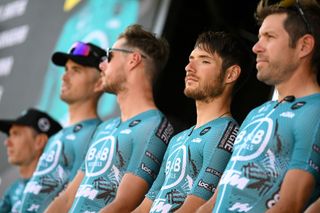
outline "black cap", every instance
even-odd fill
[[[9,135],[9,131],[12,125],[19,125],[28,126],[34,128],[37,132],[47,134],[48,136],[49,137],[57,132],[62,129],[61,125],[46,113],[43,112],[35,109],[28,109],[28,110],[24,112],[21,116],[14,120],[0,120],[0,131],[1,131]]]
[[[100,70],[99,65],[104,58],[105,58],[107,54],[105,50],[91,43],[75,42],[72,46],[69,51],[69,53],[57,52],[55,52],[52,56],[52,62],[57,65],[60,66],[65,66],[66,62],[70,59],[75,62],[81,65],[90,67],[94,67]]]

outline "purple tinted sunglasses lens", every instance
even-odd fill
[[[71,47],[70,54],[74,55],[83,56],[88,56],[90,53],[90,46],[84,43],[78,42],[76,43]]]

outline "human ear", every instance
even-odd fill
[[[241,73],[241,69],[239,65],[233,65],[229,67],[226,72],[225,79],[225,83],[231,83],[236,81],[239,77]]]

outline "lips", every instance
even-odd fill
[[[64,83],[63,83],[61,87],[61,92],[63,92],[69,89],[70,87],[68,84]]]
[[[10,156],[15,152],[13,150],[9,150],[8,148],[7,153],[7,155]]]
[[[198,78],[195,76],[191,75],[187,75],[185,78],[185,83],[187,83],[198,82]]]

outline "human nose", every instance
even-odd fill
[[[263,51],[263,47],[260,40],[258,40],[252,48],[252,51],[256,54]]]
[[[9,137],[4,140],[4,144],[7,148],[11,143]]]
[[[193,70],[193,67],[191,61],[189,61],[189,63],[184,67],[186,68],[184,68],[186,72],[189,72]]]
[[[187,73],[196,71],[195,70],[193,64],[190,60],[189,62],[185,67],[186,74]]]
[[[64,81],[68,80],[70,74],[69,73],[66,69],[62,77],[63,82]]]
[[[106,70],[108,62],[107,58],[106,60],[105,60],[101,62],[100,61],[99,67],[102,72],[104,72]]]

